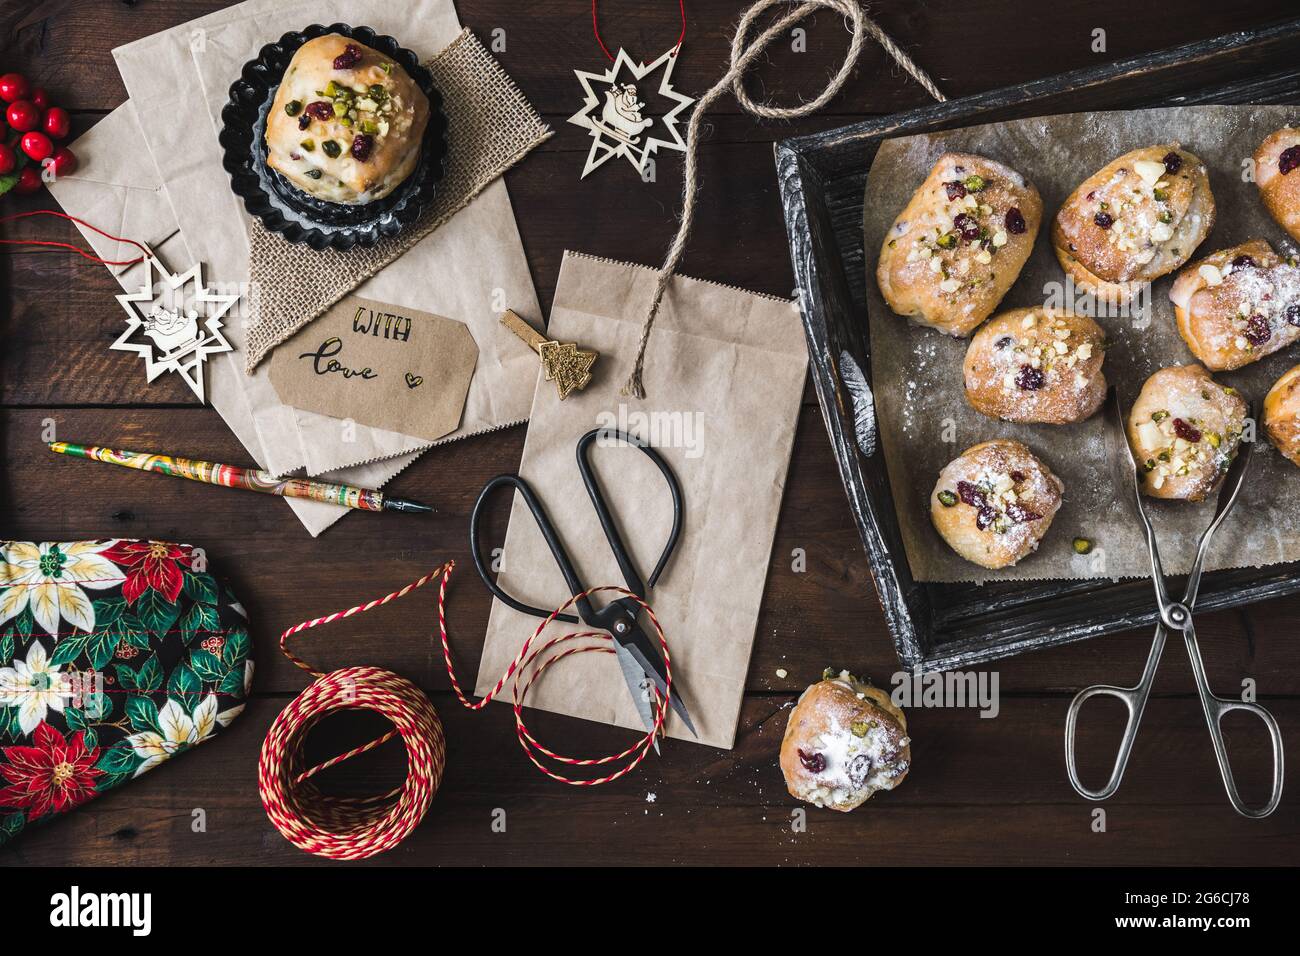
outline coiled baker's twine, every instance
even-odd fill
[[[517,738],[528,759],[549,778],[573,786],[593,786],[617,780],[643,761],[662,729],[672,689],[671,663],[665,635],[649,604],[621,587],[597,587],[572,597],[538,625],[492,690],[475,703],[462,692],[452,661],[445,614],[446,591],[454,560],[385,597],[295,625],[282,633],[279,646],[289,661],[318,678],[277,717],[263,744],[259,761],[259,793],[270,820],[289,841],[305,851],[336,859],[362,859],[393,848],[421,822],[441,781],[445,762],[445,744],[441,723],[427,695],[407,679],[375,667],[349,667],[326,674],[316,670],[286,648],[286,640],[296,633],[361,613],[401,597],[441,576],[438,600],[439,629],[444,659],[454,693],[465,708],[479,711],[511,681]],[[631,598],[648,614],[664,656],[667,694],[654,689],[654,725],[641,739],[617,754],[595,758],[570,757],[550,750],[531,734],[523,720],[523,702],[532,685],[548,667],[573,654],[591,651],[613,654],[612,636],[602,631],[585,631],[555,636],[533,649],[544,629],[581,598],[606,591]],[[311,778],[321,771],[377,747],[400,736],[408,754],[407,778],[402,785],[380,797],[344,798],[325,795]],[[357,709],[374,711],[391,721],[395,728],[379,738],[306,770],[303,749],[308,733],[329,713]],[[569,779],[547,766],[543,760],[579,767],[601,767],[625,761],[616,771],[594,779]]]

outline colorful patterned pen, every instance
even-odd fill
[[[303,498],[359,510],[374,511],[388,510],[411,513],[425,513],[433,511],[432,507],[415,501],[385,496],[382,492],[346,485],[301,478],[280,479],[264,471],[216,463],[64,442],[51,442],[48,447],[56,453],[217,485],[289,497]]]

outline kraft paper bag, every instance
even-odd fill
[[[635,355],[642,318],[657,276],[653,269],[568,252],[563,259],[547,336],[600,352],[588,387],[560,402],[554,383],[538,380],[519,473],[541,498],[585,586],[624,585],[577,469],[574,450],[579,437],[597,426],[616,426],[652,444],[672,466],[684,493],[683,532],[676,551],[657,585],[647,596],[665,631],[671,655],[674,691],[680,690],[703,744],[732,747],[804,385],[808,357],[799,315],[790,301],[678,276],[665,295],[646,362],[647,400],[619,396]],[[650,574],[671,528],[672,506],[668,488],[654,464],[633,446],[596,446],[590,459],[640,575]],[[525,705],[639,730],[641,725],[614,654],[576,654],[547,671],[529,693]],[[527,506],[515,496],[498,578],[505,591],[536,607],[556,608],[571,596]],[[479,695],[491,688],[540,621],[494,601],[478,676]],[[670,714],[666,729],[672,738],[694,739],[676,716]]]

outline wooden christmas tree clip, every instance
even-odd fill
[[[559,342],[547,339],[511,310],[507,310],[501,317],[501,323],[523,341],[539,355],[546,380],[555,382],[561,401],[573,392],[583,389],[591,380],[591,370],[598,356],[597,352],[580,349],[576,344]]]

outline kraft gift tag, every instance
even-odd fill
[[[269,376],[281,401],[295,408],[434,441],[458,428],[479,351],[466,325],[451,318],[349,295],[273,351]]]

